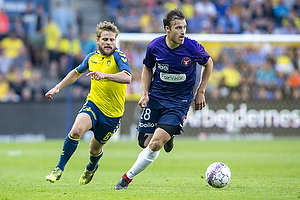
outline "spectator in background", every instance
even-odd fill
[[[42,101],[44,99],[44,95],[46,91],[43,80],[42,73],[40,70],[34,69],[32,72],[31,79],[28,80],[27,84],[28,88],[32,91],[32,97],[34,101]]]
[[[30,60],[26,60],[26,62],[25,60],[22,66],[22,73],[24,80],[25,82],[26,80],[26,83],[32,79],[33,73],[33,65],[31,61]]]
[[[22,89],[21,94],[21,101],[25,102],[29,102],[33,100],[32,91],[28,86],[24,86]]]
[[[48,16],[44,9],[44,6],[40,4],[38,5],[37,6],[36,13],[34,23],[34,32],[31,38],[29,38],[32,49],[31,53],[32,53],[33,62],[40,65],[43,64],[43,54],[45,53],[44,48],[44,42],[43,28],[46,26],[47,22],[47,16]]]
[[[47,21],[47,25],[43,28],[43,32],[45,39],[45,48],[47,52],[47,59],[44,63],[49,63],[48,65],[48,69],[49,77],[52,78],[56,78],[58,77],[59,57],[59,47],[60,41],[62,37],[61,31],[58,25],[49,17],[48,17]]]
[[[74,19],[72,15],[66,7],[59,1],[57,1],[52,11],[52,18],[53,22],[57,24],[61,32],[62,36],[66,36],[68,33],[68,29],[69,27],[74,25],[75,23]]]
[[[202,15],[207,16],[212,19],[213,22],[215,20],[217,16],[217,12],[215,4],[208,0],[199,0],[201,1],[197,1],[194,6],[195,6],[195,8],[196,12],[200,13]]]
[[[12,59],[13,59],[17,58],[20,54],[20,51],[26,47],[24,43],[21,39],[17,37],[15,32],[13,31],[15,30],[11,30],[8,34],[8,36],[4,37],[0,42],[0,48],[2,48],[4,52],[4,55]]]
[[[223,33],[230,34],[237,34],[241,32],[241,26],[240,22],[239,17],[235,15],[232,11],[230,7],[225,11],[225,15],[224,16],[220,16],[217,21],[218,26],[221,26]]]
[[[263,0],[262,2],[261,0],[261,5],[263,10],[264,16],[268,19],[273,21],[275,20],[275,16],[273,10],[272,3],[271,1],[273,0]]]
[[[35,34],[34,33],[35,37],[37,35],[41,35],[42,33],[43,28],[47,23],[47,18],[48,16],[44,9],[44,6],[41,4],[37,5],[37,6],[35,18],[34,28]]]
[[[16,66],[17,68],[22,69],[25,62],[26,63],[28,60],[31,64],[31,60],[29,52],[28,53],[27,48],[21,48],[19,52],[19,55],[15,58],[12,60],[12,65]]]
[[[68,31],[67,35],[63,37],[60,41],[59,50],[60,58],[58,75],[63,78],[69,71],[73,69],[73,66],[78,66],[83,58],[82,59],[81,48],[80,44],[81,46],[80,40],[76,34],[73,26],[68,27]]]
[[[0,73],[7,74],[9,70],[10,66],[12,62],[12,59],[8,57],[4,54],[4,52],[3,48],[0,48]]]
[[[222,79],[222,75],[220,70],[214,67],[210,77],[209,81],[207,85],[207,91],[209,95],[211,93],[210,97],[214,97],[212,98],[216,99],[214,98],[217,93],[219,96],[219,87]]]
[[[109,19],[116,20],[118,15],[118,9],[121,5],[121,4],[120,0],[107,0],[106,3],[106,9],[104,9],[108,11],[107,14],[109,18]]]
[[[126,94],[126,100],[133,100],[138,101],[140,99],[142,92],[142,88],[140,78],[141,80],[141,72],[136,70],[133,70],[132,73],[132,79],[131,83],[127,85]]]
[[[267,31],[268,23],[268,19],[265,14],[263,8],[260,4],[258,4],[253,12],[252,17],[252,21],[255,21],[256,26],[258,30],[260,30],[261,33],[266,33]]]
[[[276,72],[273,67],[274,67],[272,60],[268,60],[261,66],[263,67],[258,68],[256,75],[256,82],[257,88],[265,88],[267,92],[272,93],[274,93],[277,82],[277,77]]]
[[[123,30],[124,32],[133,33],[139,33],[140,31],[140,15],[138,13],[137,7],[134,6],[129,8],[129,12],[125,15],[121,16],[123,17],[122,24],[123,22]]]
[[[166,1],[163,5],[163,6],[165,9],[166,10],[171,10],[177,8],[179,8],[181,4],[182,3],[178,0],[168,0],[170,1]]]
[[[236,69],[235,65],[230,61],[228,61],[225,65],[225,66],[221,71],[222,78],[224,79],[224,83],[225,85],[229,90],[229,95],[232,99],[232,97],[239,98],[237,96],[239,92],[239,89],[241,78],[240,72]]]
[[[290,21],[291,23],[297,31],[297,33],[300,33],[300,15],[298,14],[297,14],[296,10],[292,9],[291,10],[289,13],[288,17],[283,18],[282,21],[282,25],[284,25]]]
[[[25,31],[22,23],[21,16],[16,16],[12,24],[12,28],[16,34],[17,37],[21,39],[23,40],[21,41],[25,41],[27,40],[26,36],[26,32]],[[28,45],[27,43],[26,45]]]
[[[10,28],[10,21],[6,13],[4,8],[0,8],[0,39],[2,39],[2,37],[3,37],[9,32]]]
[[[88,32],[84,31],[83,30],[80,34],[80,45],[81,51],[83,55],[83,58],[89,53],[96,50],[97,48],[96,44],[90,37]]]
[[[22,23],[23,28],[25,32],[26,37],[24,38],[29,38],[33,37],[35,33],[35,29],[36,13],[33,3],[34,2],[28,1],[26,4],[26,6],[25,11],[21,14],[20,18]]]
[[[153,12],[152,9],[152,7],[147,7],[146,6],[145,11],[140,17],[139,25],[141,32],[145,33],[149,33],[153,32],[153,28],[151,24],[152,22],[156,17]]]
[[[222,16],[225,16],[226,10],[228,9],[229,5],[227,1],[225,0],[217,0],[215,5],[216,7],[217,14],[218,18]]]
[[[9,82],[6,77],[5,74],[4,74],[0,72],[0,100],[1,102],[3,98],[8,92],[10,87],[9,86]]]
[[[277,57],[275,65],[275,69],[278,73],[282,73],[286,75],[287,75],[293,72],[294,68],[294,66],[290,56],[288,56],[288,51],[289,50],[285,49],[283,54]]]
[[[199,11],[195,10],[194,15],[194,16],[187,21],[189,25],[187,28],[187,31],[190,33],[199,33],[203,31],[202,29],[204,24],[207,23],[211,23],[208,21],[210,21],[209,17],[205,15],[202,15]]]
[[[257,68],[261,66],[266,60],[267,57],[266,57],[265,53],[260,51],[260,47],[256,45],[255,46],[248,48],[247,57],[247,63],[252,67]]]
[[[295,0],[295,2],[293,6],[293,11],[294,9],[299,17],[300,15],[300,0]]]
[[[287,80],[289,88],[291,88],[291,92],[293,95],[294,91],[295,90],[299,90],[300,88],[300,71],[296,69],[294,69],[294,71],[288,75],[288,79]]]
[[[188,20],[192,18],[193,16],[194,18],[195,11],[193,3],[193,0],[183,0],[181,6],[182,9],[186,16],[187,21]]]
[[[239,70],[241,77],[241,78],[240,82],[242,91],[240,92],[246,91],[244,92],[252,93],[252,87],[254,86],[256,78],[256,69],[252,67],[249,66],[247,62],[243,61],[240,62],[236,65],[239,66],[238,70]]]
[[[9,79],[10,87],[14,89],[15,93],[21,96],[21,92],[25,85],[26,85],[26,81],[24,79],[21,69],[14,66],[11,66],[10,71],[7,75],[8,81]]]
[[[250,24],[247,24],[246,29],[243,33],[246,34],[261,34],[260,30],[258,29],[255,21],[251,21],[253,22],[250,22]],[[245,29],[245,24],[243,26]]]
[[[233,13],[237,16],[241,16],[241,14],[245,12],[249,12],[249,10],[245,10],[246,8],[245,4],[244,6],[242,2],[243,1],[237,0],[232,0],[231,5],[230,4]],[[251,15],[253,13],[247,13]]]
[[[4,95],[1,101],[4,102],[15,102],[15,103],[20,101],[21,99],[20,95],[16,94],[13,88],[10,87],[8,92]]]
[[[142,44],[135,44],[135,45],[132,50],[132,57],[131,62],[133,67],[135,68],[140,72],[142,72],[143,65],[140,63],[143,63],[143,61],[145,54],[146,47]]]
[[[285,4],[283,0],[278,0],[278,1],[274,7],[273,10],[275,19],[277,26],[280,26],[282,19],[288,16],[289,12],[289,9]]]
[[[294,50],[295,65],[295,68],[298,70],[300,70],[300,47],[296,47]]]
[[[280,28],[279,27],[275,33],[280,34],[299,34],[299,31],[294,24],[294,22],[290,20],[289,20],[285,21],[285,22]]]

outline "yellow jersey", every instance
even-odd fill
[[[86,99],[91,101],[108,117],[114,118],[123,116],[124,111],[125,98],[126,90],[126,84],[114,82],[107,79],[96,80],[91,77],[91,86],[90,91]],[[117,48],[111,55],[107,56],[101,55],[99,51],[92,52],[86,56],[82,63],[77,67],[75,69],[76,73],[80,74],[84,73],[88,68],[90,72],[91,71],[95,71],[104,73],[108,73],[112,74],[124,71],[131,76],[131,72],[128,60],[126,56],[122,51]]]

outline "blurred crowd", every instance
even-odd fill
[[[2,7],[0,11],[0,85],[0,102],[10,102],[45,101],[44,93],[49,89],[48,82],[54,79],[53,83],[62,78],[75,66],[77,66],[88,53],[97,49],[94,39],[89,38],[91,34],[82,30],[82,16],[78,11],[78,5],[74,1],[64,0],[55,2],[49,14],[41,4],[36,5],[29,0],[26,4],[26,10],[19,15],[9,18]],[[88,90],[86,81],[79,81],[80,89],[82,92],[76,92],[78,99],[85,94]]]
[[[144,0],[140,1],[134,0],[108,0],[106,4],[107,8],[107,14],[120,28],[122,32],[144,32],[148,33],[151,32],[155,33],[164,32],[162,21],[165,11],[179,7],[185,12],[188,24],[187,33],[217,33],[230,34],[234,33],[239,34],[247,33],[256,34],[300,34],[300,0],[171,0],[167,1],[159,0]]]
[[[25,12],[11,20],[7,15],[4,8],[0,8],[0,102],[45,101],[44,94],[49,88],[48,82],[52,80],[56,81],[64,77],[69,70],[77,66],[88,53],[97,49],[93,33],[86,32],[83,28],[83,16],[75,0],[56,0],[48,14],[41,5],[35,5],[28,1]],[[168,1],[156,0],[109,0],[104,2],[106,9],[105,20],[114,22],[119,28],[121,32],[136,33],[164,33],[162,22],[165,11],[177,7],[181,8],[185,12],[188,24],[187,33],[228,34],[300,34],[300,0],[172,0]],[[213,57],[215,67],[207,89],[207,97],[212,99],[229,98],[236,100],[265,99],[272,100],[293,99],[300,100],[300,43],[280,45],[266,44],[239,46],[223,46],[219,54]],[[142,62],[147,44],[134,42],[122,42],[120,47],[126,54],[131,64],[133,79],[127,90],[128,98],[138,99],[141,92],[140,74],[143,66]],[[73,98],[78,99],[83,99],[89,89],[89,79],[83,76],[73,85]]]

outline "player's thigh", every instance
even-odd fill
[[[90,117],[87,113],[79,113],[76,117],[75,121],[70,132],[71,136],[75,138],[81,138],[85,132],[87,132],[90,128],[91,130],[92,125],[92,121]]]

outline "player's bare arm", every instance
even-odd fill
[[[153,74],[153,72],[151,68],[147,68],[144,64],[143,70],[141,75],[142,91],[141,99],[139,100],[138,104],[141,108],[145,108],[149,100],[148,93],[150,85],[152,80]]]
[[[213,62],[211,58],[210,57],[208,61],[204,66],[203,64],[204,69],[202,73],[201,81],[198,86],[196,91],[194,99],[195,103],[195,110],[201,110],[204,106],[205,108],[205,102],[206,104],[204,93],[205,95],[205,90],[210,77],[213,69]]]
[[[120,83],[129,84],[131,83],[131,79],[132,79],[131,75],[124,71],[113,74],[107,73],[103,73],[95,71],[94,71],[87,73],[87,76],[91,76],[96,80],[107,79],[116,82]]]
[[[81,75],[75,72],[74,68],[73,70],[68,73],[65,78],[54,87],[48,91],[45,95],[47,98],[52,99],[53,99],[52,95],[57,94],[61,88],[62,89],[64,87],[69,85],[75,82]]]

